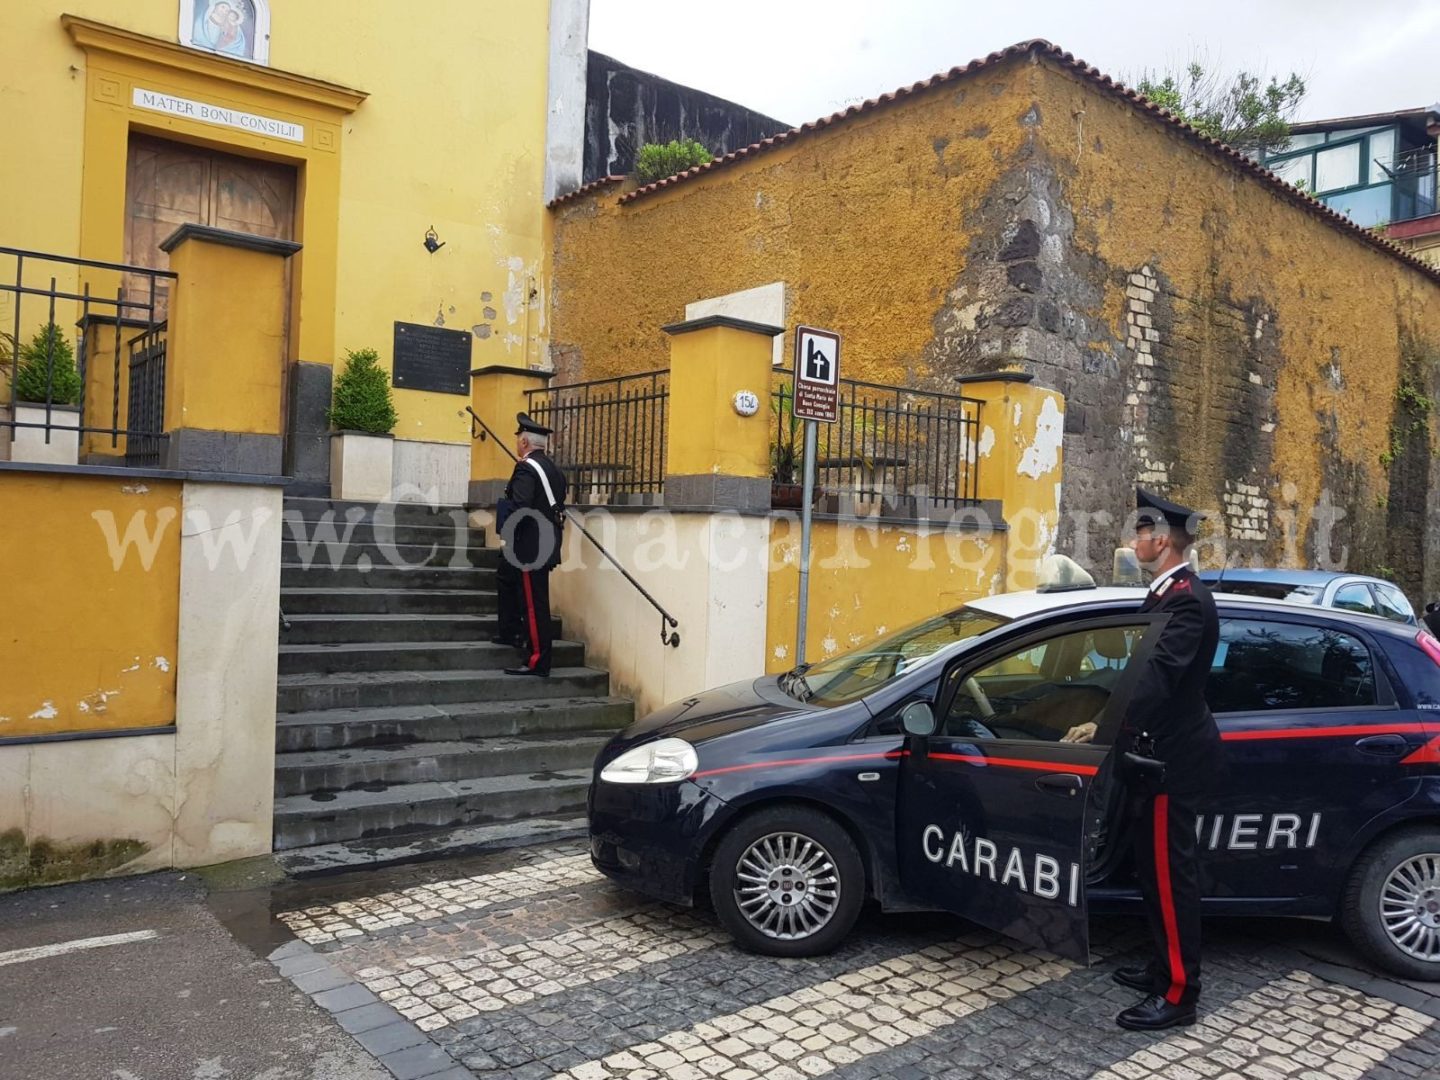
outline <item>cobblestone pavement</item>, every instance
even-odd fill
[[[866,916],[846,944],[831,957],[784,961],[738,952],[707,911],[672,908],[615,888],[592,869],[582,848],[572,843],[293,887],[275,895],[276,916],[297,938],[271,955],[283,973],[314,998],[401,1080],[483,1078],[595,1080],[801,1080],[805,1078],[1025,1077],[1310,1080],[1440,1077],[1440,986],[1396,982],[1366,971],[1330,926],[1312,922],[1260,920],[1207,922],[1205,993],[1197,1026],[1157,1035],[1126,1033],[1113,1025],[1113,1015],[1137,997],[1107,977],[1115,962],[1138,959],[1144,938],[1138,920],[1096,920],[1093,965],[1087,970],[944,916]]]

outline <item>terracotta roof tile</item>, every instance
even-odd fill
[[[1129,102],[1208,151],[1221,156],[1270,187],[1272,191],[1375,248],[1397,258],[1439,283],[1440,268],[1432,267],[1395,244],[1349,220],[1219,140],[1206,136],[1172,113],[1045,39],[1032,39],[1011,46],[929,78],[741,148],[708,163],[626,193],[618,201],[625,205],[708,172],[715,171],[861,115],[905,100],[917,94],[1025,55],[1040,56],[1076,73],[1104,91]],[[595,182],[564,198],[575,197],[615,178]]]
[[[547,204],[548,208],[553,208],[575,199],[595,192],[614,183],[623,182],[628,178],[624,175],[612,174],[591,181],[571,192],[558,196]]]

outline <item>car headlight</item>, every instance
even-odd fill
[[[692,745],[680,738],[665,738],[626,751],[607,765],[601,772],[601,781],[619,784],[654,784],[679,782],[693,775],[698,767],[698,757]]]

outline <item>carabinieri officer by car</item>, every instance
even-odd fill
[[[497,522],[505,544],[504,557],[497,573],[499,589],[499,632],[496,642],[518,646],[523,662],[506,670],[507,674],[548,677],[551,667],[553,629],[549,601],[549,573],[560,561],[567,482],[562,471],[545,453],[551,430],[523,413],[517,414],[517,462],[497,512]]]
[[[1154,956],[1145,967],[1117,969],[1114,981],[1147,993],[1146,999],[1117,1015],[1118,1025],[1133,1030],[1156,1030],[1194,1023],[1200,987],[1201,902],[1195,823],[1199,800],[1218,776],[1223,752],[1219,731],[1203,695],[1218,644],[1219,626],[1214,599],[1190,569],[1185,555],[1194,541],[1194,528],[1204,515],[1137,489],[1136,557],[1154,576],[1141,610],[1170,616],[1143,671],[1122,729],[1121,740],[1130,768],[1123,771],[1131,790],[1136,866],[1154,943]]]

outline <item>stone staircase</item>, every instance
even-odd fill
[[[316,861],[343,864],[336,850],[353,853],[355,862],[384,861],[378,853],[393,848],[457,848],[492,837],[513,837],[531,827],[554,831],[581,827],[592,760],[610,734],[632,721],[633,704],[608,696],[609,674],[585,667],[583,645],[561,639],[557,621],[553,676],[544,680],[502,673],[517,661],[514,650],[490,642],[496,630],[495,552],[484,549],[482,532],[467,527],[463,510],[404,504],[374,506],[310,498],[286,498],[280,604],[289,624],[280,634],[274,849],[330,850]]]

